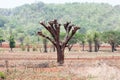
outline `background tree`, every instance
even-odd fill
[[[78,38],[75,33],[74,37],[71,38],[71,39],[66,46],[67,47],[70,52],[72,48],[75,43],[77,43],[77,38]],[[66,34],[67,33],[61,32],[60,37],[62,39],[64,39],[64,37]]]
[[[1,35],[0,38],[0,47],[2,47],[2,42],[4,42],[5,41]]]
[[[45,38],[43,38],[43,42],[44,52],[47,53],[48,52],[47,47],[47,39]]]
[[[12,35],[10,35],[9,41],[9,45],[11,49],[12,52],[14,47],[15,49],[15,43],[14,36]]]
[[[2,43],[5,41],[3,36],[5,35],[4,32],[4,30],[0,29],[0,47],[2,47]]]
[[[61,41],[60,36],[60,30],[61,24],[58,23],[57,20],[52,21],[48,22],[50,24],[46,25],[48,24],[44,24],[46,23],[44,22],[39,23],[45,27],[43,28],[47,28],[45,29],[49,31],[47,32],[51,32],[50,33],[52,37],[52,38],[44,34],[40,31],[41,32],[38,32],[39,35],[47,39],[53,43],[57,50],[57,61],[59,64],[63,64],[64,62],[64,52],[65,48],[69,41],[71,39],[78,29],[80,29],[80,28],[72,24],[69,23],[71,22],[67,22],[63,25],[66,32],[66,34],[63,41],[62,39]]]
[[[111,46],[111,48],[112,52],[116,51],[116,46],[119,45],[120,37],[119,36],[119,32],[115,31],[110,31],[106,32],[103,32],[102,35],[103,38],[102,38],[104,42],[106,42],[110,44]]]
[[[93,36],[94,34],[93,38],[94,42],[95,52],[99,52],[98,51],[100,47],[100,36],[98,32],[94,32]]]
[[[78,33],[76,34],[75,34],[77,38],[77,41],[81,47],[82,44],[82,51],[86,50],[84,49],[86,40],[86,35],[82,33]]]
[[[30,36],[28,35],[26,35],[25,40],[26,45],[27,49],[27,52],[31,51],[30,50],[30,45],[31,41],[30,40]]]
[[[92,47],[93,37],[93,33],[90,29],[89,31],[87,31],[86,35],[89,47],[89,52],[92,52]]]

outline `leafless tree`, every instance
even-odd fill
[[[54,20],[47,23],[49,24],[47,24],[44,22],[40,22],[41,25],[44,26],[45,29],[50,33],[52,37],[50,37],[42,33],[42,31],[39,31],[38,34],[39,35],[47,39],[52,42],[52,44],[56,47],[57,53],[57,61],[59,64],[63,64],[64,62],[64,52],[65,48],[69,41],[71,39],[78,29],[79,29],[81,28],[72,24],[70,23],[72,22],[67,22],[63,25],[66,32],[66,34],[63,40],[60,39],[60,30],[61,24],[58,23],[56,19]]]

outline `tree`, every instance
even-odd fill
[[[6,34],[4,34],[4,30],[0,29],[0,47],[2,47],[2,43],[6,40],[4,40],[5,36],[4,38],[2,37]]]
[[[66,46],[67,47],[70,52],[72,48],[75,43],[77,43],[77,38],[78,38],[75,34],[74,37],[71,38],[71,39]],[[67,33],[61,32],[60,37],[62,39],[64,39],[64,37],[66,34]]]
[[[57,53],[57,61],[59,64],[63,64],[64,62],[64,52],[65,48],[69,41],[71,39],[78,29],[80,29],[80,28],[74,25],[69,22],[67,22],[63,25],[66,32],[66,34],[64,38],[64,40],[60,40],[60,30],[61,24],[58,23],[57,20],[52,21],[48,22],[48,26],[47,24],[44,23],[46,22],[40,22],[41,25],[44,26],[45,29],[51,34],[52,38],[44,34],[40,31],[39,33],[38,31],[38,35],[39,35],[47,39],[52,42],[52,44],[56,47]]]
[[[14,36],[12,35],[10,35],[9,41],[9,45],[11,49],[12,52],[14,47],[15,49],[15,43]]]
[[[85,44],[86,40],[86,35],[84,34],[79,33],[76,35],[78,43],[81,45],[82,43],[82,51],[84,51]]]
[[[95,48],[95,52],[99,52],[98,51],[100,47],[99,34],[98,32],[94,32],[94,36],[93,37]]]
[[[92,48],[93,36],[92,31],[88,31],[86,34],[88,43],[89,45],[89,52],[92,52]]]
[[[75,43],[77,43],[77,41],[76,37],[72,37],[70,41],[68,42],[67,46],[69,50],[70,52],[72,48]]]
[[[2,42],[4,42],[5,41],[1,35],[0,38],[0,47],[2,47]]]
[[[47,53],[48,52],[47,49],[47,39],[45,38],[44,37],[43,42],[44,52]]]
[[[112,52],[116,51],[116,46],[119,45],[120,40],[118,39],[120,39],[119,32],[115,31],[107,31],[109,32],[104,32],[102,33],[102,37],[103,41],[108,43],[112,46],[111,47]]]
[[[31,51],[30,50],[30,45],[31,41],[30,40],[30,36],[28,35],[26,35],[25,40],[26,45],[27,49],[27,52]]]

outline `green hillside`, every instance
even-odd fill
[[[120,5],[116,6],[112,6],[108,4],[100,3],[102,4],[94,3],[75,3],[57,4],[45,4],[41,2],[37,3],[35,3],[30,5],[28,4],[18,7],[17,7],[13,9],[0,9],[0,27],[3,29],[8,29],[8,28],[20,31],[20,30],[24,30],[26,33],[30,33],[31,35],[41,26],[39,23],[39,21],[47,21],[55,19],[58,19],[59,22],[63,23],[67,21],[70,21],[75,24],[81,27],[80,31],[84,33],[85,32],[88,30],[96,30],[101,32],[106,31],[112,30],[116,30],[120,31]]]

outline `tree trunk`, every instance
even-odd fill
[[[100,48],[100,43],[98,43],[98,52]]]
[[[47,53],[47,41],[46,38],[43,42],[44,52]]]
[[[92,43],[93,42],[89,41],[89,52],[92,52]]]
[[[2,42],[0,42],[0,47],[2,47]]]
[[[64,63],[64,48],[57,48],[57,61],[60,65]]]
[[[13,52],[13,48],[11,48],[11,52]]]
[[[98,52],[98,41],[95,40],[94,42],[95,46],[95,52]]]
[[[54,44],[53,46],[53,52],[55,52],[55,49],[56,51]]]
[[[31,51],[30,50],[30,46],[31,45],[27,44],[27,52]]]
[[[113,53],[115,49],[115,45],[113,41],[111,44],[112,51]]]
[[[82,51],[84,51],[84,46],[85,46],[84,42],[82,42]]]

